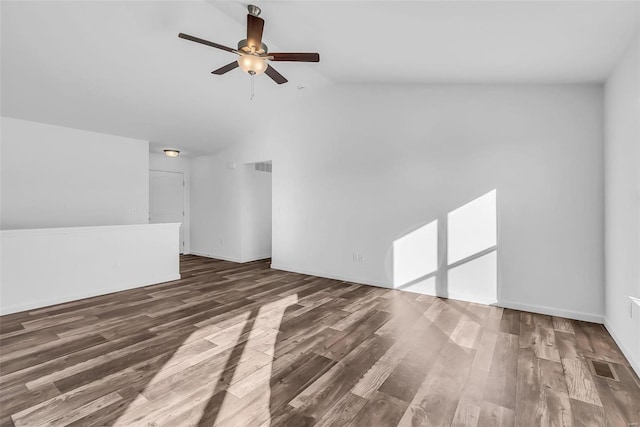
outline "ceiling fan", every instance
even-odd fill
[[[247,38],[239,41],[237,49],[232,48],[182,33],[178,35],[181,38],[240,55],[237,60],[213,71],[212,74],[221,75],[226,73],[238,67],[252,76],[265,73],[278,84],[286,83],[288,80],[266,62],[269,61],[319,62],[319,53],[269,53],[267,47],[262,41],[262,36],[264,24],[264,20],[258,16],[261,12],[260,8],[254,5],[249,5],[247,19]]]

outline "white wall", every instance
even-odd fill
[[[135,225],[24,230],[4,230],[0,232],[1,243],[0,314],[6,314],[162,282],[179,279],[178,224],[146,224]]]
[[[606,326],[640,374],[640,344],[638,336],[640,325],[640,318],[631,318],[631,303],[629,296],[640,297],[640,64],[639,53],[640,47],[639,36],[636,35],[620,62],[606,83],[605,98],[606,131],[605,156],[605,218],[606,300]]]
[[[145,141],[2,117],[1,135],[1,229],[8,229],[131,224],[148,223],[148,143]]]
[[[153,153],[149,153],[149,169],[159,171],[178,172],[183,174],[185,182],[184,195],[184,204],[183,204],[185,212],[183,228],[184,242],[184,253],[186,254],[190,253],[190,218],[191,214],[190,205],[190,160],[184,157],[170,158],[163,154]]]
[[[448,213],[475,198],[496,188],[498,204],[498,299],[502,305],[600,322],[604,313],[603,228],[603,94],[602,85],[436,85],[428,86],[340,85],[312,98],[302,98],[253,139],[212,157],[197,160],[202,177],[193,174],[193,186],[207,187],[208,206],[201,205],[198,215],[211,220],[203,227],[192,224],[194,236],[202,233],[203,241],[239,229],[234,212],[240,213],[239,184],[225,164],[273,159],[273,265],[278,268],[384,286],[392,286],[392,245],[397,238]],[[232,257],[236,248],[227,242],[227,248],[217,248],[219,256]],[[363,262],[354,262],[353,252],[362,253]]]
[[[267,258],[271,257],[272,229],[272,190],[271,173],[255,170],[255,164],[244,164],[242,168],[243,181],[242,188],[242,223],[241,227],[242,239],[242,258],[244,262]]]
[[[241,219],[242,169],[237,164],[227,162],[222,156],[203,156],[191,160],[191,237],[190,252],[193,254],[235,261],[242,262],[241,245]]]
[[[191,161],[191,253],[193,254],[239,262],[244,262],[271,257],[271,174],[263,172],[254,172],[254,165],[229,160],[227,155],[197,157]]]

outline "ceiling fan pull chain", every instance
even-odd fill
[[[251,77],[251,94],[250,101],[253,100],[254,96],[254,80],[255,74],[252,74]]]

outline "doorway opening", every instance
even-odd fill
[[[242,218],[242,260],[246,262],[270,258],[272,254],[272,178],[273,166],[271,161],[264,161],[260,162],[245,164],[243,172],[244,184]]]
[[[150,170],[149,213],[149,223],[153,224],[160,223],[180,223],[179,238],[179,254],[185,253],[185,206],[184,202],[185,192],[185,183],[184,174],[181,172]]]

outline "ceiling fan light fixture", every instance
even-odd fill
[[[163,150],[166,156],[174,158],[178,156],[180,152],[179,150],[171,149],[165,149]]]
[[[258,56],[250,54],[246,54],[239,57],[237,61],[240,68],[247,73],[253,75],[259,75],[265,72],[268,66],[265,60]]]
[[[239,68],[253,77],[264,73],[277,84],[287,83],[288,80],[266,61],[311,62],[319,62],[319,53],[301,52],[284,52],[268,54],[268,48],[262,41],[263,31],[265,23],[264,19],[260,18],[260,8],[254,5],[248,5],[247,26],[247,37],[239,41],[237,49],[185,34],[180,32],[177,37],[239,55],[238,59],[211,72],[215,75],[223,75],[235,69]]]

